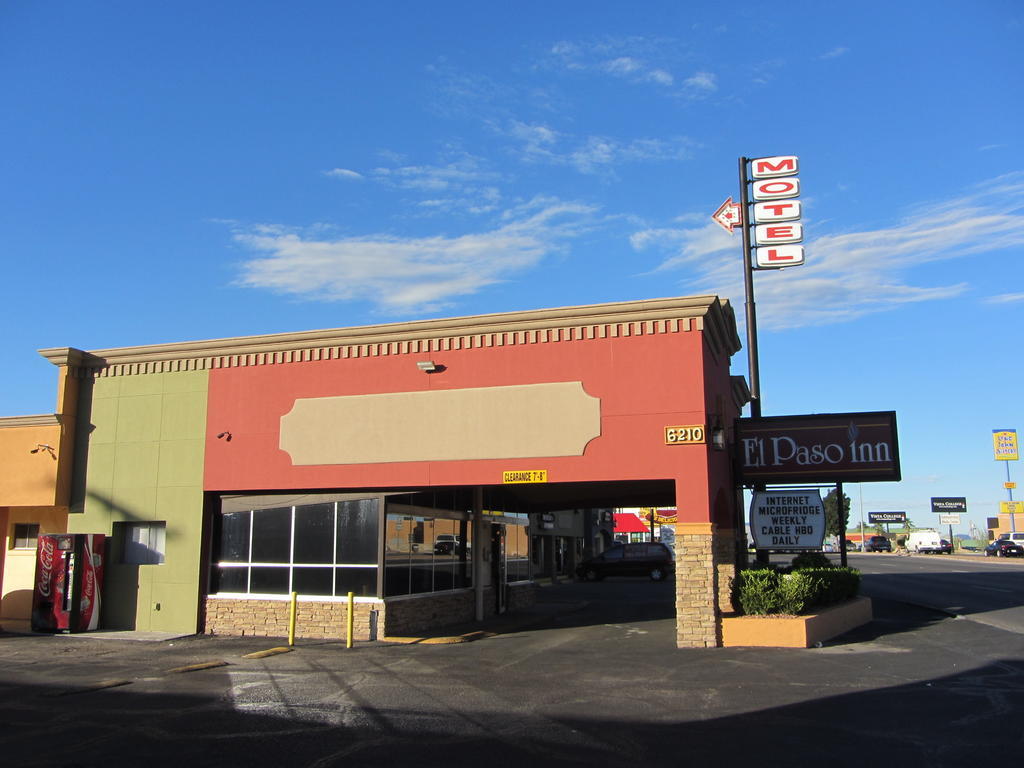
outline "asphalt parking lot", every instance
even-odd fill
[[[536,611],[472,627],[474,642],[450,642],[466,634],[460,626],[437,636],[449,642],[366,643],[347,650],[342,643],[299,643],[294,651],[253,658],[246,655],[282,646],[280,639],[193,637],[148,642],[83,636],[0,636],[0,720],[6,724],[0,742],[7,764],[25,766],[176,765],[329,766],[398,765],[653,765],[862,765],[869,753],[908,765],[959,766],[986,750],[1013,752],[1023,733],[1012,714],[1024,708],[1024,636],[899,603],[878,601],[873,622],[816,649],[675,649],[672,584],[610,579],[596,584],[566,584],[543,588]]]

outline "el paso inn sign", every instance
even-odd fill
[[[740,484],[773,483],[896,481],[901,480],[895,411],[802,415],[738,419],[736,423],[736,470]]]

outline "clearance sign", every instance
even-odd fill
[[[993,430],[993,443],[995,460],[1000,461],[1015,461],[1019,460],[1018,444],[1016,430],[1012,429],[1002,429],[998,430]]]

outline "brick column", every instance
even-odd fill
[[[728,589],[734,570],[734,545],[730,531],[720,532],[711,522],[678,522],[676,526],[676,603],[677,647],[686,648],[717,647],[721,645],[721,619],[722,607],[729,611]]]

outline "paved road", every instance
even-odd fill
[[[309,643],[290,653],[248,660],[242,654],[276,644],[262,640],[201,637],[147,644],[82,637],[0,636],[0,751],[6,764],[20,766],[228,766],[325,768],[329,766],[606,766],[863,766],[867,746],[874,757],[907,766],[960,766],[982,754],[1016,754],[1024,729],[1012,714],[1024,710],[1024,635],[885,600],[876,603],[876,621],[820,649],[675,649],[672,586],[644,581],[610,581],[543,588],[541,604],[524,625],[477,642],[455,645],[359,645],[350,651],[334,643]],[[226,664],[185,673],[169,670],[204,661]]]
[[[983,556],[916,555],[902,556],[881,553],[877,554],[849,554],[849,564],[863,572],[863,593],[873,597],[907,601],[1018,633],[1024,633],[1024,559],[987,558]]]

